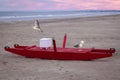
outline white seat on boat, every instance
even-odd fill
[[[41,38],[40,41],[39,46],[44,49],[46,49],[52,46],[52,38]]]

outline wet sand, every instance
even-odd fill
[[[5,22],[1,21],[0,24],[0,80],[120,80],[120,28],[120,15],[112,15],[108,16],[95,17],[83,18],[77,18],[61,19],[43,20],[39,20],[43,33],[39,32],[40,31],[33,30],[34,22],[34,20],[26,21],[7,21]],[[39,39],[43,37],[52,37],[56,38],[57,46],[61,47],[62,43],[63,37],[66,32],[67,36],[67,47],[72,47],[78,43],[82,40],[84,40],[86,45],[82,46],[88,48],[94,47],[99,48],[116,48],[117,54],[110,58],[107,58],[90,61],[79,61],[51,60],[47,60],[37,59],[27,58],[9,53],[9,52],[4,51],[4,46],[12,46],[16,43],[22,45],[39,45]]]

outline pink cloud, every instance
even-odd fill
[[[75,1],[71,0],[52,0],[58,3],[56,5],[56,10],[57,8],[60,9],[79,9],[77,10],[81,9],[79,10],[90,9],[118,9],[119,11],[120,7],[120,0],[73,0]]]

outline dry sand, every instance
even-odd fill
[[[120,15],[112,15],[110,16],[95,17],[83,18],[63,19],[44,20],[40,20],[40,25],[44,32],[42,33],[39,32],[32,29],[34,21],[35,20],[27,21],[14,21],[0,22],[0,80],[120,80]],[[102,48],[112,48],[110,47],[116,48],[117,52],[113,57],[109,58],[102,59],[90,61],[67,61],[61,60],[63,61],[57,60],[49,60],[35,59],[27,58],[9,53],[9,52],[4,51],[4,46],[8,45],[9,46],[13,46],[13,44],[17,43],[21,45],[39,45],[39,39],[43,37],[53,37],[55,38],[57,42],[57,46],[61,46],[64,33],[67,33],[68,37],[67,43],[67,47],[72,47],[76,44],[80,42],[80,40],[84,40],[86,42],[85,43],[84,47],[91,48],[91,47]]]

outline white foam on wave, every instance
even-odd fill
[[[120,14],[120,11],[117,12],[113,11],[63,11],[59,12],[55,11],[56,12],[51,12],[47,11],[49,12],[37,12],[39,13],[33,12],[25,12],[21,13],[23,12],[20,13],[16,12],[15,14],[15,11],[13,15],[13,13],[9,14],[9,12],[5,14],[3,12],[2,16],[0,13],[0,20],[19,20],[34,19],[43,19],[58,18],[66,18],[79,17],[83,17],[98,16],[108,15],[115,14]]]

